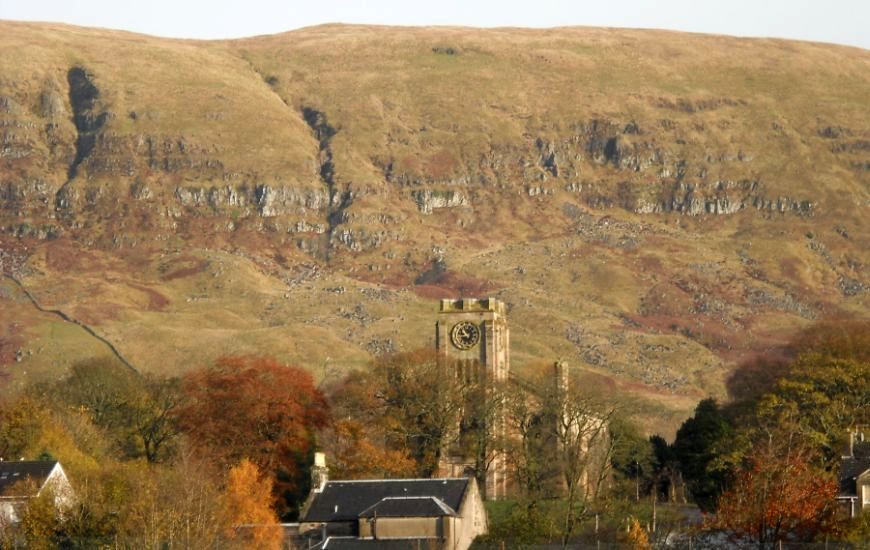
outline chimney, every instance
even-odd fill
[[[314,457],[314,463],[311,469],[311,484],[312,492],[321,493],[328,480],[328,468],[326,464],[325,454],[322,452],[315,452]]]
[[[853,430],[849,433],[848,456],[850,458],[854,458],[854,446],[855,438],[857,430]]]
[[[568,376],[568,364],[560,359],[554,362],[554,377],[555,389],[558,395],[562,396],[568,392],[569,379]]]

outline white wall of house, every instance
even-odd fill
[[[12,524],[17,523],[19,519],[15,507],[15,503],[11,501],[0,502],[0,532],[2,532],[3,527]]]
[[[54,467],[45,480],[35,495],[12,498],[8,497],[0,501],[0,532],[4,526],[17,523],[20,519],[19,515],[23,507],[27,506],[29,500],[50,491],[53,496],[56,509],[62,514],[73,506],[75,502],[75,495],[67,477],[59,462]]]
[[[62,512],[70,509],[75,502],[75,496],[65,472],[59,462],[58,462],[50,473],[38,494],[42,494],[45,490],[50,490],[54,496],[55,506],[58,510]]]

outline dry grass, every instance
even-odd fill
[[[222,354],[267,353],[311,369],[323,378],[366,365],[374,353],[432,345],[437,297],[465,293],[494,295],[510,304],[513,367],[519,371],[560,356],[605,393],[631,396],[655,430],[672,429],[704,394],[724,395],[723,379],[742,357],[774,352],[790,333],[827,316],[867,316],[868,291],[846,296],[839,287],[844,276],[868,284],[870,172],[853,166],[870,160],[862,144],[870,138],[870,52],[838,46],[652,31],[574,28],[548,30],[323,26],[278,35],[223,42],[182,41],[66,26],[0,22],[0,94],[13,103],[0,117],[11,143],[31,151],[26,157],[0,159],[0,185],[40,180],[47,186],[46,205],[65,179],[75,140],[65,78],[71,66],[84,66],[101,91],[100,108],[109,111],[100,160],[131,166],[132,174],[102,172],[87,164],[72,185],[82,196],[99,189],[59,240],[32,242],[24,280],[42,302],[92,324],[141,369],[172,374],[209,363]],[[612,198],[622,188],[652,195],[675,180],[656,164],[636,170],[590,159],[584,132],[593,121],[612,125],[622,144],[686,162],[686,181],[759,180],[765,197],[813,201],[813,217],[745,211],[729,216],[640,215],[606,203],[588,203],[595,191]],[[338,245],[328,262],[299,248],[298,242],[323,243],[326,237],[286,232],[300,221],[327,224],[327,209],[294,207],[277,217],[259,217],[253,205],[220,208],[179,206],[176,188],[251,188],[260,184],[326,193],[319,175],[320,146],[300,113],[305,106],[322,112],[337,132],[330,142],[337,188],[357,192],[342,229],[365,244],[357,250]],[[60,373],[74,360],[106,352],[77,328],[44,315],[9,294],[0,294],[0,355],[12,376],[6,388]],[[468,204],[423,216],[410,195],[413,189],[462,190]],[[0,214],[0,225],[63,223],[34,196]],[[542,166],[538,140],[563,147],[558,178]],[[438,257],[448,265],[442,277],[413,284]],[[159,160],[180,163],[173,171],[149,163],[148,142]],[[50,116],[42,112],[44,99],[54,97],[62,110]],[[131,199],[133,185],[148,185],[151,199]],[[423,183],[402,185],[394,180],[400,172]],[[583,195],[564,190],[567,183],[583,183]],[[22,363],[8,363],[18,349],[26,350]],[[44,128],[53,123],[53,144]]]

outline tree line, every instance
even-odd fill
[[[865,321],[823,322],[797,334],[779,359],[756,358],[741,364],[728,381],[729,401],[721,404],[710,397],[699,402],[692,417],[683,422],[672,444],[657,436],[636,442],[632,460],[616,465],[626,477],[634,479],[639,496],[666,501],[694,501],[706,515],[701,529],[756,543],[763,548],[782,542],[805,542],[833,540],[866,541],[870,534],[870,513],[850,521],[836,503],[841,456],[847,447],[850,431],[870,425],[870,324]]]
[[[656,543],[680,520],[661,503],[696,503],[707,515],[702,528],[760,541],[868,536],[867,517],[850,523],[838,516],[834,501],[840,447],[851,426],[870,422],[870,332],[865,322],[818,325],[797,337],[785,360],[745,362],[729,381],[730,400],[724,404],[705,398],[671,441],[643,434],[632,419],[633,408],[573,381],[560,386],[550,364],[531,369],[529,377],[496,384],[445,373],[437,355],[427,350],[378,357],[368,368],[316,382],[306,370],[266,357],[222,357],[209,366],[176,377],[140,376],[107,359],[78,363],[56,382],[36,384],[0,403],[0,458],[60,459],[78,496],[74,509],[57,516],[45,498],[32,501],[18,525],[3,528],[3,547],[236,547],[267,548],[281,545],[279,521],[297,519],[309,490],[309,469],[315,447],[327,452],[332,479],[434,476],[446,452],[469,457],[469,473],[483,481],[498,455],[507,459],[513,485],[511,500],[489,504],[491,531],[484,542],[541,543],[613,540]]]
[[[140,548],[186,547],[193,548],[280,548],[283,535],[278,520],[294,517],[308,489],[307,469],[316,433],[329,422],[329,405],[308,372],[265,357],[222,357],[212,366],[177,377],[141,376],[106,358],[74,364],[68,374],[56,382],[37,384],[0,403],[0,456],[8,460],[59,460],[70,478],[76,498],[71,510],[54,511],[52,495],[45,493],[28,503],[16,525],[0,526],[3,548],[89,548],[97,546]]]

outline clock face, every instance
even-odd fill
[[[455,347],[464,350],[469,349],[477,345],[480,340],[480,329],[473,323],[466,321],[455,324],[451,331],[451,339]]]

